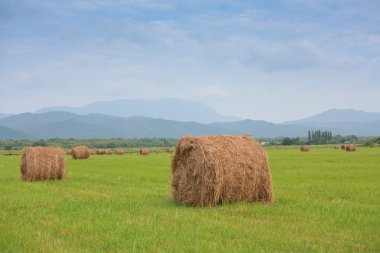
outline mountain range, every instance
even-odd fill
[[[256,138],[266,137],[271,138],[285,136],[289,137],[306,136],[308,131],[318,129],[331,131],[335,134],[340,134],[344,135],[353,134],[361,136],[380,136],[380,113],[374,113],[351,110],[331,110],[304,119],[277,124],[265,121],[255,120],[240,120],[230,121],[234,119],[220,115],[205,105],[200,103],[189,111],[183,111],[175,117],[172,109],[166,111],[158,104],[165,104],[166,107],[175,108],[175,104],[169,106],[168,101],[162,102],[153,102],[140,112],[155,114],[158,118],[144,116],[118,116],[103,114],[110,111],[114,114],[123,114],[123,105],[133,102],[124,100],[119,100],[114,103],[106,102],[107,106],[102,102],[91,104],[80,108],[70,107],[76,113],[64,111],[63,107],[55,107],[51,110],[63,109],[59,111],[51,111],[47,108],[42,109],[35,113],[23,113],[0,118],[0,139],[37,139],[60,138],[95,139],[122,138],[177,138],[186,135],[229,134],[236,135],[251,134]],[[204,122],[189,121],[179,121],[178,117],[185,120],[188,113],[190,118],[203,119]],[[94,110],[100,104],[103,109],[102,113],[85,113]],[[214,119],[224,119],[224,122],[208,122],[207,115]],[[180,108],[185,108],[186,104],[190,105],[194,102],[182,101]],[[162,115],[173,117],[178,120],[163,119]],[[130,108],[125,113],[125,115],[131,114]],[[138,107],[140,100],[132,108]],[[154,106],[158,106],[159,110],[154,110]],[[172,99],[173,103],[179,102]]]
[[[37,110],[36,113],[42,113],[54,111],[62,111],[69,112],[81,115],[96,114],[102,114],[120,117],[125,117],[140,116],[152,118],[156,118],[179,121],[183,122],[192,121],[201,123],[224,122],[236,121],[241,118],[230,116],[224,116],[219,114],[214,110],[202,102],[182,99],[160,99],[154,100],[132,99],[122,99],[124,100],[104,101],[96,102],[78,107],[64,106],[48,107]]]

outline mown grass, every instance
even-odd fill
[[[294,149],[268,149],[270,159],[276,202],[272,205],[239,203],[207,208],[196,208],[174,204],[171,199],[170,178],[170,155],[165,153],[140,156],[135,154],[103,156],[93,156],[88,160],[73,160],[67,156],[68,179],[64,181],[52,181],[27,183],[20,181],[19,172],[20,156],[0,156],[0,252],[380,252],[380,149],[360,148],[356,153],[324,148],[302,153]]]

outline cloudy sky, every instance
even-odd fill
[[[350,108],[368,111],[380,111],[380,1],[376,0],[246,0],[186,0],[180,1],[164,0],[0,0],[0,113],[16,113],[35,110],[41,107],[59,105],[83,105],[93,101],[129,98],[155,99],[164,98],[182,98],[202,101],[222,114],[278,122],[301,118],[333,108]]]

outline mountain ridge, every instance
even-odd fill
[[[353,112],[360,117],[348,117],[336,118],[334,122],[330,122],[328,117],[324,117],[326,113],[328,114],[332,112],[336,115],[340,110],[329,110],[329,111],[307,118],[303,121],[286,122],[286,124],[278,124],[261,120],[254,120],[248,119],[231,122],[217,122],[205,124],[192,121],[183,122],[179,121],[138,116],[127,117],[119,117],[98,113],[82,115],[62,111],[41,113],[23,113],[10,116],[0,120],[0,139],[12,138],[15,139],[35,139],[62,138],[95,139],[124,138],[177,138],[186,135],[230,134],[233,135],[251,134],[256,138],[260,138],[267,137],[271,138],[278,137],[302,137],[306,136],[308,131],[318,129],[331,131],[335,134],[347,135],[352,134],[360,136],[376,136],[380,135],[380,120],[377,120],[377,113],[373,113],[363,116],[366,112],[350,110],[343,110],[344,115]],[[358,119],[363,119],[363,122],[357,122]],[[352,121],[341,121],[348,119]]]
[[[201,123],[208,123],[220,121],[233,121],[238,120],[241,118],[230,116],[223,116],[202,102],[183,99],[158,99],[154,100],[132,99],[119,99],[121,100],[99,101],[76,107],[70,106],[59,106],[42,108],[34,112],[37,113],[43,113],[51,111],[65,111],[81,115],[85,115],[97,113],[114,116],[121,117],[142,116],[152,118],[156,118],[179,121],[184,122],[193,121]]]

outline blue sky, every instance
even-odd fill
[[[225,0],[207,1],[99,0],[88,1],[82,0],[1,0],[0,5],[0,112],[15,113],[35,110],[41,107],[59,105],[82,105],[93,101],[129,98],[155,99],[164,98],[181,98],[203,101],[222,114],[278,122],[301,118],[333,108],[350,108],[371,111],[380,111],[380,0],[335,0],[231,1]]]

